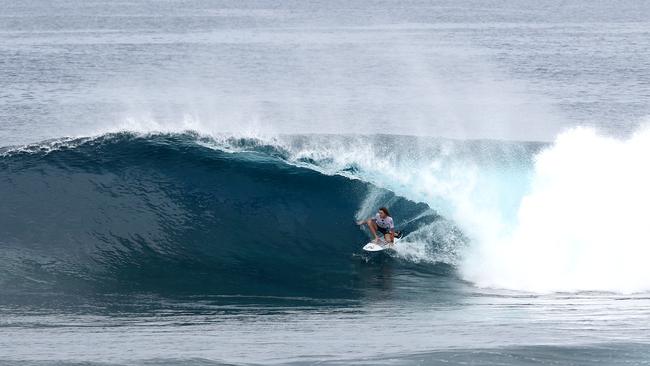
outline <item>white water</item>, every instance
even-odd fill
[[[458,218],[479,226],[461,269],[463,276],[479,285],[539,292],[560,291],[608,291],[628,293],[650,291],[650,267],[647,262],[650,257],[650,227],[647,213],[650,206],[650,128],[643,128],[626,141],[600,135],[592,129],[578,128],[561,134],[551,146],[536,156],[531,190],[521,200],[517,215],[513,217],[514,229],[504,235],[480,223],[482,219],[470,216]]]

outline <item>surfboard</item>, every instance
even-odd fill
[[[386,250],[394,250],[394,246],[398,243],[401,238],[396,237],[393,243],[391,244],[381,239],[379,243],[371,242],[367,243],[362,249],[365,251],[372,252],[376,252]]]
[[[362,249],[365,251],[371,252],[375,252],[382,251],[388,249],[393,247],[387,243],[382,242],[378,243],[368,242]]]

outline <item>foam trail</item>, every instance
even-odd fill
[[[646,127],[626,140],[598,135],[593,129],[577,128],[559,135],[554,144],[536,156],[531,190],[521,201],[513,230],[503,237],[491,229],[473,233],[478,234],[469,250],[461,267],[463,276],[481,286],[504,288],[538,292],[565,291],[607,291],[627,293],[650,291],[650,267],[646,264],[650,256],[650,227],[647,220],[647,212],[650,205],[650,128]]]

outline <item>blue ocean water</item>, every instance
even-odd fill
[[[642,1],[365,1],[361,2],[181,1],[56,1],[0,2],[0,363],[10,365],[85,365],[352,364],[609,365],[650,364],[650,274],[647,223],[650,146],[650,37],[650,5]],[[393,252],[370,254],[360,250],[370,234],[354,222],[372,215],[379,206],[387,206],[405,237]]]

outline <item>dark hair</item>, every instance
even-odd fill
[[[380,207],[379,210],[384,212],[387,216],[390,216],[390,214],[387,208],[385,207]]]

